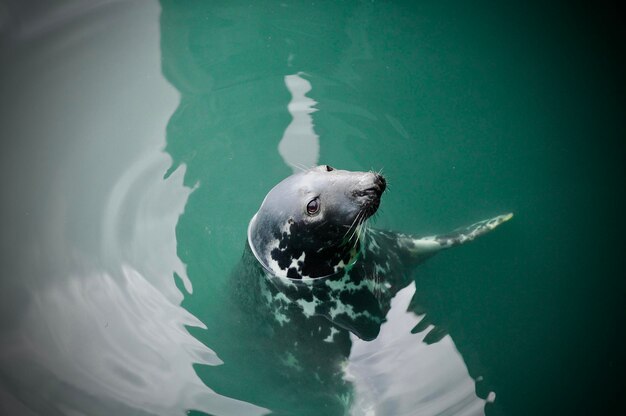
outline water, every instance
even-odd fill
[[[245,248],[246,227],[268,189],[299,166],[320,162],[351,170],[382,169],[390,184],[374,227],[426,234],[443,231],[510,210],[517,216],[496,232],[470,244],[438,255],[418,270],[414,292],[400,292],[379,338],[369,343],[354,337],[348,370],[355,387],[353,414],[475,414],[606,414],[617,409],[624,370],[619,333],[624,324],[623,195],[623,49],[611,9],[453,2],[409,3],[193,2],[80,2],[68,0],[51,4],[0,3],[0,82],[3,276],[0,282],[0,414],[177,414],[254,415],[271,408],[278,414],[304,414],[319,390],[301,396],[272,376],[273,363],[264,361],[261,323],[237,312],[227,283]]]

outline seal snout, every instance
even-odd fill
[[[365,213],[367,218],[374,214],[377,210],[380,204],[380,199],[386,188],[386,181],[383,176],[377,173],[369,173],[366,180],[361,182],[361,186],[352,193],[360,207],[360,211]]]
[[[386,181],[384,177],[380,174],[376,173],[378,174],[375,174],[374,181],[375,186],[379,188],[381,194],[385,191],[386,187]]]
[[[385,178],[381,175],[376,173],[377,174],[371,174],[371,179],[362,185],[360,189],[354,191],[354,195],[358,197],[366,197],[366,196],[379,198],[386,189],[386,182]]]

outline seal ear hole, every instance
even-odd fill
[[[321,205],[320,201],[318,197],[315,198],[308,202],[306,209],[308,214],[311,215],[315,215],[320,211]]]
[[[327,172],[333,171],[334,169],[334,168],[328,165],[325,165],[325,168]]]

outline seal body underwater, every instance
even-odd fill
[[[413,282],[413,271],[416,266],[441,250],[468,242],[490,231],[511,218],[512,214],[500,215],[445,234],[420,237],[414,235],[375,230],[368,227],[366,222],[377,210],[386,187],[386,180],[378,173],[345,171],[323,165],[289,176],[270,190],[248,226],[248,241],[241,264],[232,275],[234,290],[246,316],[253,317],[271,341],[265,360],[272,363],[273,371],[283,377],[293,397],[301,403],[308,400],[312,403],[311,415],[322,401],[329,407],[323,414],[345,414],[350,405],[351,387],[343,372],[351,348],[350,333],[366,341],[376,338],[396,293]],[[336,398],[334,403],[327,401],[331,394]],[[271,406],[271,402],[258,404]]]

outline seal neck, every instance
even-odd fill
[[[247,231],[247,239],[249,248],[257,261],[268,274],[275,277],[286,279],[293,282],[315,281],[345,274],[349,270],[350,270],[360,257],[362,243],[359,238],[349,251],[349,256],[348,261],[340,260],[335,264],[330,265],[334,272],[314,277],[304,276],[297,278],[289,277],[286,269],[282,269],[275,260],[272,259],[268,248],[264,247],[259,247],[254,243],[261,240],[255,237],[257,223],[257,213],[250,220]]]

